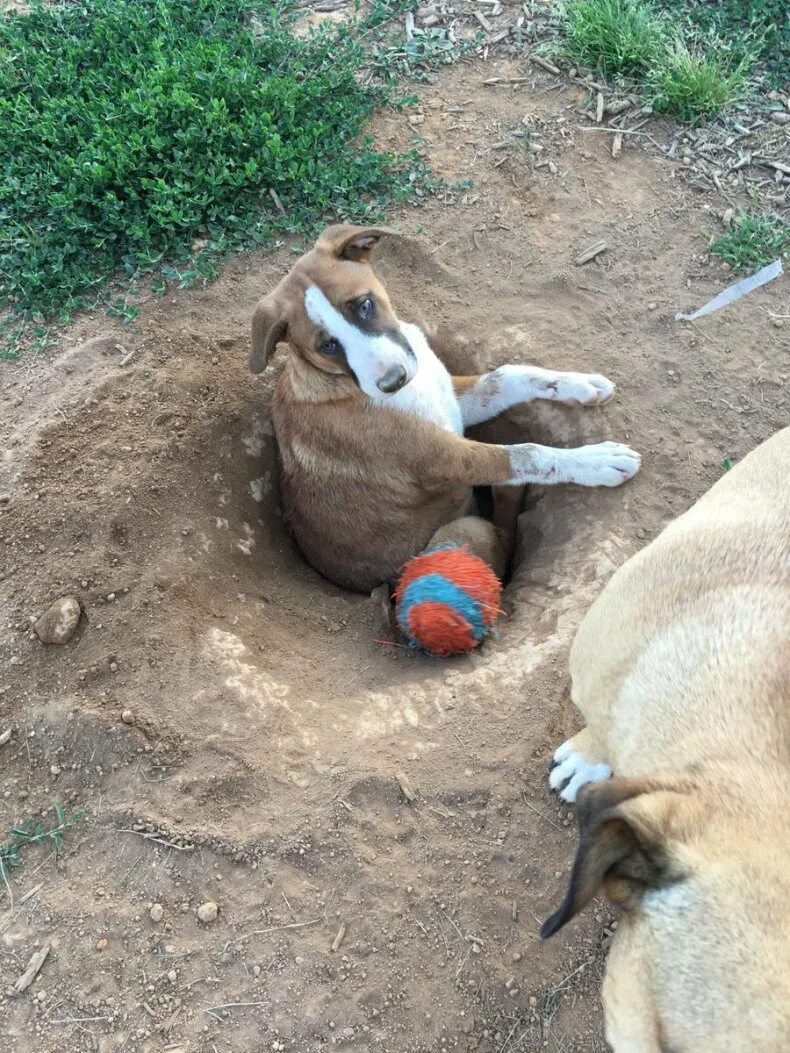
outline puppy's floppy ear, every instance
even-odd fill
[[[259,374],[265,369],[277,343],[285,338],[287,327],[287,322],[284,316],[281,301],[276,291],[260,300],[255,309],[252,320],[252,345],[249,360],[250,371],[255,374]]]
[[[682,879],[683,875],[671,863],[667,846],[668,839],[678,825],[678,811],[688,799],[689,786],[660,779],[619,779],[585,785],[577,798],[577,819],[580,831],[580,839],[564,904],[541,926],[540,935],[544,939],[553,935],[586,906],[603,886],[610,901],[625,907],[635,907],[646,890]]]
[[[316,247],[326,249],[338,258],[358,262],[367,263],[373,249],[383,236],[395,233],[387,228],[367,228],[343,224],[327,227],[316,243]]]

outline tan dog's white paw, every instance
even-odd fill
[[[559,373],[556,383],[556,399],[568,405],[582,405],[586,406],[604,404],[612,398],[615,392],[615,384],[605,377],[597,374],[568,373]]]
[[[612,769],[605,763],[591,764],[584,756],[577,752],[566,742],[555,751],[552,767],[549,776],[549,785],[552,791],[557,792],[561,799],[570,803],[574,803],[579,790],[587,783],[608,780],[612,775]]]

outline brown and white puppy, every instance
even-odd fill
[[[557,750],[549,784],[566,800],[577,800],[580,841],[565,903],[543,926],[542,936],[554,934],[603,887],[610,900],[625,909],[612,944],[603,989],[607,1038],[616,1053],[758,1053],[790,1049],[790,671],[790,427],[768,440],[718,481],[701,500],[616,573],[584,619],[571,650],[572,695],[587,721],[585,729]]]
[[[501,484],[572,483],[589,486],[618,486],[638,471],[639,455],[624,445],[609,442],[572,449],[554,449],[532,444],[497,446],[464,439],[464,429],[490,419],[515,404],[541,398],[588,406],[608,401],[615,389],[603,376],[553,372],[526,366],[505,366],[483,376],[451,377],[418,327],[399,320],[370,264],[370,253],[385,231],[341,225],[328,228],[315,245],[256,307],[252,324],[251,371],[261,373],[279,341],[287,341],[291,351],[276,389],[272,415],[282,464],[282,497],[288,523],[307,561],[326,577],[343,586],[364,592],[396,578],[406,561],[424,548],[438,530],[463,517],[458,536],[469,538],[472,487]],[[493,526],[479,522],[475,529],[488,541],[479,550],[495,564],[498,541]]]

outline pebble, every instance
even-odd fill
[[[150,909],[149,914],[151,921],[155,923],[158,923],[162,921],[164,914],[164,907],[159,903],[154,903]]]
[[[654,311],[658,308],[656,307],[658,306],[656,302],[652,302],[648,303],[648,310],[650,311]]]
[[[210,924],[214,922],[218,916],[219,910],[218,905],[213,901],[206,901],[197,908],[197,915],[199,920],[205,924]]]
[[[134,716],[132,710],[126,709],[121,713],[121,718],[122,722],[131,725],[134,721]]]
[[[107,948],[108,944],[108,940],[105,938],[100,938],[96,944],[96,950],[102,952]]]
[[[70,640],[75,633],[81,614],[81,608],[78,600],[72,596],[66,596],[58,600],[36,621],[34,629],[41,642],[47,644],[64,644]]]
[[[172,983],[176,983],[178,976],[177,971],[173,969],[168,972],[168,980]]]

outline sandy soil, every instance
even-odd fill
[[[548,945],[537,940],[538,925],[562,898],[575,838],[571,812],[550,798],[545,779],[550,752],[577,724],[568,696],[567,649],[581,617],[611,572],[716,480],[726,458],[737,459],[788,420],[788,340],[786,279],[694,327],[674,322],[674,311],[700,305],[731,279],[705,249],[723,203],[685,187],[670,163],[642,153],[629,140],[615,161],[606,135],[580,131],[580,91],[535,72],[522,85],[483,87],[483,79],[525,74],[517,63],[456,65],[424,91],[417,116],[385,115],[377,124],[382,141],[403,145],[418,133],[438,175],[474,179],[474,188],[393,220],[410,239],[385,248],[379,267],[404,317],[418,307],[465,327],[481,365],[511,361],[606,373],[618,383],[617,400],[599,411],[540,408],[513,416],[526,435],[566,443],[611,438],[628,441],[644,454],[641,476],[620,491],[531,493],[521,523],[523,561],[509,588],[502,636],[468,659],[440,663],[382,643],[380,613],[368,598],[340,593],[304,566],[281,525],[268,404],[276,372],[252,379],[245,367],[252,306],[293,260],[292,249],[238,259],[214,286],[148,301],[130,330],[99,316],[82,318],[51,355],[3,365],[0,431],[0,730],[13,729],[1,751],[0,828],[37,816],[50,826],[53,801],[87,813],[57,860],[50,845],[29,850],[0,903],[0,1024],[8,1051],[317,1051],[335,1047],[372,1053],[603,1051],[598,993],[613,917],[601,902]],[[75,638],[63,647],[42,645],[30,627],[54,599],[76,595],[84,611]],[[35,982],[19,996],[7,994],[35,951],[51,950]],[[576,254],[603,237],[609,248],[591,264],[575,266]],[[519,132],[527,127],[543,147],[541,169]],[[220,906],[217,920],[204,925],[196,909],[209,899]],[[418,797],[408,805],[395,779],[405,773]]]

